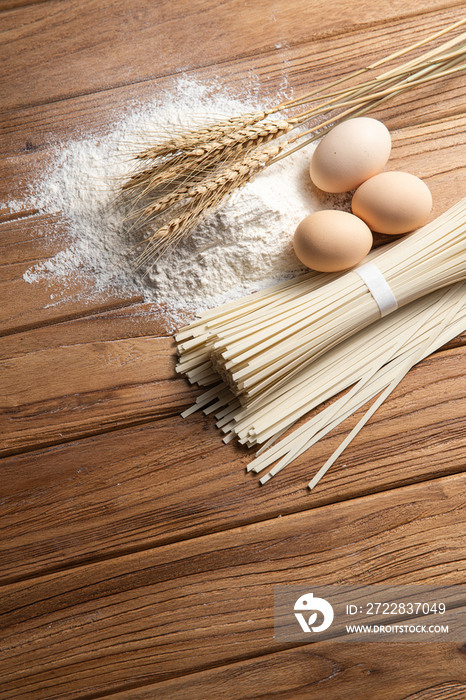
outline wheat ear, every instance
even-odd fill
[[[177,193],[182,199],[183,209],[177,213],[168,221],[149,234],[142,243],[145,243],[145,248],[136,261],[137,268],[145,265],[152,260],[156,260],[172,247],[177,245],[180,239],[214,209],[217,207],[218,203],[234,191],[243,186],[261,171],[267,167],[271,160],[277,156],[286,144],[286,142],[270,146],[263,146],[250,153],[239,162],[230,165],[213,177],[205,179],[200,183]],[[168,194],[166,200],[167,208],[175,203],[174,199],[170,200]],[[154,215],[159,214],[154,204]]]
[[[265,119],[269,115],[269,110],[262,110],[231,117],[224,121],[215,123],[195,129],[186,130],[178,136],[164,140],[162,143],[152,145],[144,150],[136,154],[136,159],[153,159],[195,149],[199,143],[207,143],[212,140],[216,140],[240,129],[243,129]]]

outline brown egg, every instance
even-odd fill
[[[379,174],[363,183],[355,192],[352,202],[352,210],[354,214],[362,219],[373,231],[386,234],[394,235],[406,233],[422,225],[429,215],[432,208],[432,197],[429,189],[425,183],[417,177],[408,173],[396,171],[392,171]]]
[[[347,269],[359,263],[371,249],[373,239],[370,229],[362,220],[349,213],[336,210],[322,210],[314,213],[306,217],[298,226],[294,235],[293,244],[296,255],[303,264],[314,270],[324,272],[334,272]]]
[[[391,150],[391,138],[388,130],[383,123],[375,119],[366,117],[360,117],[345,121],[335,127],[324,137],[315,150],[311,160],[310,169],[310,175],[313,182],[319,189],[332,193],[346,192],[354,189],[369,178],[381,172],[386,164]]]

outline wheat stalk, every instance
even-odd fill
[[[206,143],[227,136],[231,133],[244,128],[255,124],[265,119],[270,114],[269,110],[244,113],[238,116],[228,118],[227,120],[202,127],[196,130],[192,129],[173,138],[167,139],[161,143],[153,145],[137,154],[135,158],[142,159],[152,159],[194,149],[198,147],[199,143]]]
[[[159,226],[145,239],[141,243],[145,244],[144,250],[136,261],[137,268],[152,260],[154,256],[159,256],[178,244],[180,239],[189,233],[206,215],[217,207],[218,203],[238,188],[244,185],[267,166],[273,158],[278,156],[286,142],[267,147],[258,148],[239,161],[225,167],[218,173],[191,186],[180,186],[172,192],[146,206],[142,211],[145,221],[151,222],[158,219],[160,215],[168,211],[172,214],[167,222]],[[178,209],[173,212],[173,207],[179,205]]]
[[[244,114],[194,129],[146,148],[135,157],[137,167],[122,185],[120,194],[132,228],[140,230],[143,235],[137,246],[145,245],[136,262],[137,266],[152,264],[163,254],[171,250],[207,215],[235,190],[244,185],[261,170],[321,137],[337,124],[349,118],[360,116],[374,109],[393,97],[436,80],[445,79],[466,69],[466,32],[405,63],[352,87],[335,89],[339,85],[359,77],[452,31],[466,23],[466,18],[414,44],[332,83],[324,88],[281,103],[269,109]],[[270,115],[291,111],[307,105],[305,111],[278,119],[270,119]],[[298,132],[283,141],[282,137],[294,130]],[[278,141],[271,150],[267,144]],[[305,130],[310,121],[313,125]]]
[[[212,192],[221,191],[224,179],[230,180],[228,166],[232,163],[242,169],[251,153],[262,154],[269,163],[270,157],[266,151],[259,151],[261,146],[276,138],[285,134],[292,128],[292,124],[284,120],[266,122],[237,130],[231,135],[223,135],[221,139],[209,140],[200,146],[186,148],[181,152],[177,153],[135,173],[122,185],[122,193],[129,199],[133,225],[137,225],[142,221],[147,222],[152,221],[155,215],[163,213],[180,200],[196,196],[200,190]],[[251,170],[251,177],[257,172],[254,166]],[[211,186],[214,181],[218,186]]]

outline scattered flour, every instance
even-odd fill
[[[128,241],[124,232],[124,215],[112,206],[116,185],[130,171],[132,155],[152,137],[159,138],[167,134],[167,125],[181,126],[210,118],[220,118],[259,108],[254,100],[239,100],[212,87],[180,77],[171,92],[163,95],[152,104],[133,110],[101,137],[61,144],[54,155],[53,165],[40,182],[32,185],[28,202],[10,202],[10,211],[33,206],[43,213],[58,215],[58,221],[66,220],[70,236],[69,246],[53,257],[30,267],[22,277],[31,284],[53,277],[60,277],[65,285],[67,276],[78,273],[92,279],[94,289],[99,292],[107,289],[142,292],[146,300],[155,302],[173,311],[177,310],[213,306],[244,295],[302,271],[301,266],[292,249],[292,236],[298,222],[312,211],[328,207],[330,202],[314,189],[307,175],[312,146],[273,165],[233,195],[215,214],[205,221],[168,257],[163,257],[145,277],[134,272],[127,257]]]

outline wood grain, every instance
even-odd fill
[[[464,471],[466,438],[464,383],[466,357],[462,348],[434,356],[409,373],[407,377],[311,494],[306,490],[306,484],[361,416],[361,411],[346,425],[298,459],[268,484],[260,488],[256,477],[243,473],[251,455],[233,444],[223,445],[211,418],[194,415],[184,421],[178,416],[122,431],[3,460],[0,487],[0,522],[4,536],[0,545],[0,581],[7,581],[126,552],[137,551],[159,544],[174,542],[291,513],[311,510],[321,505],[346,501],[368,494]],[[103,427],[112,417],[111,407],[122,393],[122,389],[108,390],[107,400],[92,407]],[[66,416],[73,416],[60,399],[50,407],[50,417],[61,409]],[[86,396],[77,396],[78,413],[86,413]],[[140,398],[135,401],[135,409],[143,404]],[[183,401],[187,395],[180,393],[178,401]],[[46,427],[47,418],[39,415]],[[50,531],[50,517],[55,527]]]
[[[61,321],[108,308],[116,308],[142,301],[137,291],[116,293],[114,289],[103,292],[97,291],[98,280],[93,280],[91,276],[70,272],[64,281],[59,279],[51,272],[48,277],[42,272],[36,282],[26,282],[22,277],[27,271],[32,272],[28,279],[34,279],[34,268],[66,248],[71,241],[69,231],[53,217],[43,215],[11,220],[0,224],[1,241],[0,250],[4,262],[0,270],[0,287],[4,301],[0,314],[0,334],[16,332],[42,325]],[[437,120],[421,126],[399,129],[394,135],[394,143],[390,163],[391,169],[404,169],[425,179],[432,191],[435,204],[431,217],[435,217],[458,200],[463,194],[466,181],[466,170],[463,157],[466,150],[466,139],[465,134],[466,116],[451,117],[447,122]],[[154,333],[164,323],[155,322]]]
[[[12,357],[30,342],[37,343],[37,337],[44,338],[41,347],[51,347],[54,335],[61,338],[62,329],[67,337],[74,334],[74,328],[87,329],[88,334],[91,322],[86,319],[74,326],[62,326],[55,331],[49,326],[75,318],[94,316],[93,327],[101,322],[101,328],[94,330],[94,337],[100,340],[108,335],[107,327],[112,323],[114,328],[110,338],[129,337],[133,334],[171,335],[177,328],[173,320],[173,312],[164,305],[143,302],[143,294],[137,289],[127,289],[108,282],[106,290],[98,275],[90,270],[72,269],[61,276],[55,272],[54,256],[61,254],[73,246],[73,237],[58,216],[39,214],[23,217],[17,213],[4,215],[4,221],[0,223],[0,293],[3,297],[0,312],[0,336],[36,329],[41,326],[50,327],[43,333],[33,332],[31,336],[25,335],[9,343],[5,340],[1,341],[0,357]],[[192,310],[177,313],[177,323],[181,325],[192,320],[194,314]],[[115,312],[108,315],[99,316],[108,309]],[[129,265],[123,256],[121,263]],[[128,327],[124,331],[124,318]],[[129,326],[134,330],[128,335]],[[131,312],[124,309],[131,306]]]
[[[230,59],[214,66],[194,67],[184,73],[207,83],[212,92],[228,90],[232,95],[257,95],[257,99],[276,100],[323,85],[392,53],[395,46],[408,45],[457,20],[460,15],[456,6],[429,14],[395,19],[389,22],[364,28],[364,31],[308,38],[299,44],[288,43],[261,54],[254,51],[247,59]],[[43,104],[37,107],[13,107],[4,117],[1,131],[0,152],[3,157],[22,154],[39,165],[45,145],[59,144],[61,139],[88,135],[100,131],[108,132],[113,122],[118,120],[139,101],[143,104],[163,95],[165,90],[177,88],[177,75],[163,75],[149,80],[139,80],[133,84],[113,85],[101,93],[77,95],[72,98]],[[380,109],[387,110],[392,103],[398,107],[389,114],[398,115],[398,124],[412,125],[433,119],[438,112],[450,116],[461,112],[464,101],[455,101],[465,90],[460,77],[435,83],[436,88],[418,88]],[[425,109],[425,96],[429,96],[429,111]],[[414,100],[415,94],[423,97]]]
[[[453,700],[461,698],[466,693],[466,685],[461,683],[444,683],[446,684],[441,684],[435,687],[420,691],[409,696],[409,700],[435,700],[443,698]]]
[[[145,302],[83,316],[69,321],[57,322],[50,325],[42,326],[2,337],[0,341],[0,360],[7,360],[48,349],[62,347],[65,341],[67,346],[126,339],[146,336],[154,338],[171,338],[177,327],[170,316],[169,311],[155,303]],[[184,316],[180,311],[181,323],[188,323],[193,317],[192,310]]]
[[[276,519],[191,540],[188,547],[182,542],[3,586],[0,609],[3,630],[1,651],[4,670],[0,695],[2,700],[19,696],[24,700],[38,697],[38,688],[47,698],[86,697],[91,682],[94,694],[116,690],[124,682],[127,688],[257,656],[282,650],[273,637],[273,586],[312,580],[314,585],[332,584],[419,583],[461,583],[466,571],[462,532],[466,523],[466,475],[457,475]]]
[[[0,12],[5,11],[36,4],[41,4],[46,3],[51,1],[49,0],[0,0]]]
[[[466,124],[466,116],[458,115],[445,119],[436,119],[419,126],[405,127],[396,131],[392,136],[393,145],[389,163],[389,170],[402,170],[416,175],[425,181],[431,190],[434,204],[430,219],[434,218],[463,198],[466,190],[466,169],[464,157],[466,150],[466,140],[464,136]]]
[[[260,0],[246,8],[242,0],[235,0],[209,5],[201,0],[196,0],[187,7],[182,1],[153,3],[146,0],[130,3],[126,0],[87,0],[84,13],[82,1],[70,0],[65,3],[54,1],[13,10],[3,16],[0,45],[5,87],[0,93],[0,100],[4,110],[65,99],[71,96],[110,88],[201,67],[272,50],[279,45],[295,45],[307,40],[379,24],[386,28],[387,21],[414,16],[403,0],[383,0],[376,6],[360,2],[357,14],[344,0],[316,1],[311,5],[304,0],[296,0],[291,13],[286,0]],[[421,13],[431,26],[437,21],[432,11],[456,8],[457,3],[424,0],[417,5],[415,14],[418,24]],[[14,58],[18,55],[22,56],[21,69]],[[86,38],[87,50],[83,51],[82,36]],[[151,59],[156,54],[157,62]]]
[[[94,319],[94,331],[89,323],[67,324],[50,332],[37,333],[31,336],[22,334],[15,343],[16,351],[11,354],[12,341],[6,339],[4,349],[0,343],[0,377],[0,446],[0,454],[4,455],[93,434],[159,417],[178,414],[192,403],[199,390],[189,388],[184,379],[175,373],[175,346],[172,339],[147,337],[97,341],[99,320]],[[450,368],[455,365],[455,392],[463,391],[462,375],[464,362],[463,353],[458,351],[451,356]],[[73,297],[64,304],[67,315],[72,313]],[[64,313],[58,300],[51,305]],[[27,351],[24,342],[26,338],[31,348]],[[119,303],[109,298],[108,304]],[[100,321],[104,325],[106,321],[105,315]],[[420,400],[425,401],[426,391]]]
[[[120,425],[127,425],[169,415],[177,415],[193,402],[199,390],[187,390],[184,379],[176,375],[173,340],[160,338],[136,338],[131,339],[89,343],[81,345],[54,347],[0,362],[3,401],[0,410],[0,453],[7,454],[42,444],[50,444],[108,430]],[[18,377],[24,377],[24,384],[18,383]]]
[[[167,310],[143,301],[141,294],[100,290],[92,274],[26,283],[22,274],[67,248],[73,237],[60,216],[38,214],[28,198],[28,187],[56,165],[58,150],[70,141],[108,134],[127,113],[176,91],[180,75],[264,104],[323,85],[463,17],[463,4],[452,0],[423,0],[411,6],[403,2],[273,0],[181,3],[117,0],[0,0],[0,57],[4,79],[0,91],[0,437],[6,456],[0,462],[0,630],[1,700],[172,700],[250,699],[309,700],[457,700],[466,696],[466,655],[462,644],[364,645],[332,641],[289,648],[273,641],[272,599],[274,583],[329,582],[465,582],[464,530],[466,515],[465,335],[415,368],[311,495],[304,486],[352,426],[351,421],[262,488],[243,471],[251,455],[234,445],[223,445],[210,417],[195,415],[184,421],[177,414],[197,393],[173,372],[172,322]],[[373,114],[387,123],[394,137],[390,168],[407,170],[426,179],[434,195],[436,216],[466,193],[466,87],[462,75],[389,102]]]
[[[128,306],[142,301],[142,295],[137,291],[126,291],[111,289],[101,290],[95,278],[91,274],[77,270],[69,272],[64,279],[53,273],[53,261],[49,274],[43,264],[66,248],[71,239],[62,225],[57,227],[57,220],[49,216],[32,216],[22,219],[13,219],[0,225],[0,252],[2,259],[0,270],[0,293],[2,300],[0,315],[0,335],[19,332],[42,325],[47,325],[92,313]],[[41,270],[38,279],[33,281],[37,265]],[[28,270],[30,274],[27,282],[24,276]]]
[[[51,216],[32,217],[0,223],[1,252],[6,264],[1,271],[3,304],[0,313],[0,332],[8,333],[21,331],[140,301],[136,293],[115,295],[115,291],[97,294],[92,278],[71,273],[64,283],[52,276],[37,283],[27,284],[22,275],[35,264],[40,264],[65,248],[70,235],[66,227]],[[460,77],[451,80],[442,88],[436,86],[434,101],[431,88],[421,89],[405,97],[403,111],[396,102],[383,108],[380,115],[394,131],[394,146],[390,163],[390,168],[403,168],[426,179],[433,192],[435,204],[433,217],[450,206],[462,196],[466,182],[466,171],[464,167],[465,138],[464,134],[466,99],[463,81]],[[52,104],[45,107],[17,110],[7,118],[0,143],[0,199],[24,200],[24,182],[30,182],[53,164],[57,145],[64,139],[81,135],[83,119],[91,130],[108,129],[110,108],[116,116],[115,105],[128,107],[134,99],[148,98],[148,89],[154,90],[153,83],[112,90],[97,99],[95,94]],[[457,17],[457,10],[453,8],[425,17],[419,22],[412,18],[398,19],[390,29],[378,26],[366,30],[361,36],[344,34],[289,48],[285,64],[291,69],[289,90],[303,88],[309,75],[317,76],[321,83],[360,65],[363,42],[368,50],[368,61],[387,54],[393,46],[394,35],[403,32],[407,42],[418,36],[424,23],[440,25]],[[279,88],[284,75],[275,69],[271,72],[271,60],[276,67],[276,55],[260,55],[254,58],[253,72],[262,80],[264,95]],[[240,59],[221,66],[221,77],[227,87],[243,89],[248,73]],[[161,78],[156,85],[162,90],[173,86],[172,79]],[[198,77],[212,79],[212,69],[208,67]],[[426,100],[433,102],[426,113]]]
[[[172,700],[216,700],[224,696],[231,700],[259,700],[276,697],[290,700],[343,700],[351,687],[352,697],[362,700],[372,700],[376,697],[381,700],[464,700],[466,684],[458,679],[464,679],[465,673],[464,649],[451,645],[401,645],[383,644],[383,653],[372,645],[362,644],[332,644],[320,643],[266,655],[139,688],[134,688],[106,696],[110,700],[161,700],[168,697]]]

